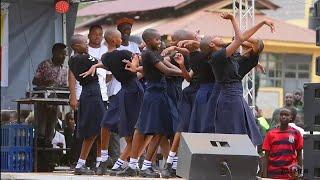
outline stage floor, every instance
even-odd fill
[[[131,177],[125,177],[127,178],[122,177],[104,176],[96,176],[98,175],[91,176],[87,176],[83,175],[83,176],[78,175],[74,175],[70,173],[64,172],[43,173],[19,173],[1,172],[1,179],[6,179],[35,180],[107,180],[142,180],[151,179],[151,178]],[[183,180],[183,178],[170,178],[170,180]],[[269,180],[266,178],[261,178],[257,177],[258,180]],[[154,178],[155,180],[158,179],[164,179],[162,178]]]
[[[98,175],[89,176],[81,175],[83,176],[78,175],[74,175],[70,173],[56,172],[58,173],[7,173],[1,172],[1,179],[11,179],[36,180],[107,180],[144,180],[149,179],[151,178],[131,177],[123,178],[125,177],[120,177],[106,176],[108,175],[102,176],[96,176]],[[184,180],[181,178],[169,178],[172,180]],[[156,179],[163,179],[161,178],[153,178]]]

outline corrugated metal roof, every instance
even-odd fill
[[[194,0],[118,0],[114,1],[111,1],[96,3],[80,10],[79,9],[78,16],[95,16],[102,15],[119,13],[138,12],[158,9],[170,7],[175,7],[181,5],[185,5],[189,3],[196,1]]]
[[[200,11],[184,16],[177,18],[169,18],[156,21],[142,22],[133,25],[132,35],[140,34],[147,28],[153,28],[159,30],[163,34],[172,34],[175,30],[183,29],[195,32],[195,31],[200,30],[201,35],[217,35],[223,37],[233,37],[233,30],[232,26],[230,22],[221,18],[219,14],[220,13],[216,13],[204,11]],[[276,33],[271,33],[269,27],[264,27],[258,31],[255,35],[260,38],[266,40],[270,40],[286,42],[315,43],[315,31],[310,29],[304,28],[288,23],[284,21],[270,18],[264,15],[255,15],[256,24],[257,23],[265,19],[269,19],[273,20],[276,28]],[[83,28],[77,30],[77,32],[86,34],[87,30]],[[110,26],[106,27],[110,29]]]
[[[195,31],[199,29],[201,34],[208,35],[216,35],[224,37],[233,37],[233,30],[232,26],[230,22],[221,18],[219,13],[208,12],[204,11],[198,11],[198,12],[178,18],[173,19],[160,25],[154,26],[153,28],[157,29],[162,33],[172,33],[176,30],[183,29],[196,32]],[[264,27],[256,33],[256,37],[257,36],[265,40],[272,40],[290,42],[315,43],[315,31],[290,24],[284,21],[270,18],[264,15],[255,15],[255,21],[259,22],[265,19],[269,19],[273,20],[276,27],[276,33],[271,33],[268,27]]]
[[[185,6],[196,1],[197,0],[117,0],[115,1],[110,1],[95,3],[85,8],[79,10],[78,16],[96,16],[112,14],[120,13],[139,12],[171,7],[180,8]],[[256,0],[256,9],[270,9],[274,10],[280,7],[273,3],[269,0]],[[222,2],[224,1],[232,5],[232,0],[212,0],[212,2]]]

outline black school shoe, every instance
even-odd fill
[[[172,169],[172,163],[166,163],[163,170],[161,172],[161,177],[164,178],[171,178],[176,177],[176,170]]]
[[[160,174],[154,171],[152,167],[150,167],[144,170],[140,170],[139,175],[140,177],[151,178],[160,178]]]
[[[134,177],[138,175],[138,169],[133,169],[128,166],[129,167],[127,167],[124,169],[116,173],[116,176],[119,177]]]
[[[75,168],[74,174],[77,175],[94,175],[95,173],[95,172],[89,169],[84,165],[79,168]]]
[[[122,171],[125,169],[121,167],[116,168],[118,169],[112,169],[107,173],[111,176],[116,176],[118,172]]]
[[[101,162],[99,166],[99,167],[96,168],[96,174],[99,175],[103,175],[107,173],[108,172],[108,168],[112,167],[112,162],[111,158],[108,158],[105,162]]]

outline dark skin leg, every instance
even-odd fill
[[[154,136],[148,147],[146,158],[146,160],[151,161],[153,156],[155,153],[160,143],[161,139],[162,136],[160,135],[154,135]]]
[[[175,134],[172,145],[170,151],[175,152],[177,152],[179,147],[180,140],[181,134],[181,132],[179,132],[175,133]]]
[[[150,143],[152,139],[153,135],[147,135],[146,137],[145,135],[144,142],[143,146],[139,148],[139,157],[141,157],[145,150],[146,148],[147,150],[147,147]]]
[[[101,142],[100,144],[101,140],[100,136],[96,138],[96,143],[97,141],[96,145],[97,143],[97,157],[101,157]]]
[[[111,132],[110,131],[108,128],[101,128],[101,150],[108,150],[109,143],[110,137]]]
[[[133,148],[131,149],[131,153],[130,157],[136,159],[137,159],[140,153],[143,149],[143,146],[145,142],[145,135],[140,132],[140,131],[136,129],[134,133],[133,139],[132,142],[132,146]]]
[[[83,140],[81,151],[80,155],[80,159],[86,160],[87,158],[93,143],[94,143],[95,140],[97,136],[94,136],[87,138]]]
[[[161,153],[164,158],[167,158],[168,155],[170,150],[170,145],[167,137],[163,136],[162,137],[160,141]],[[157,153],[157,150],[156,150],[153,156],[152,161],[154,161],[156,157]]]
[[[132,142],[133,138],[131,135],[130,137],[126,137],[125,139],[127,144],[123,152],[120,156],[120,159],[125,161],[129,156],[132,148]]]

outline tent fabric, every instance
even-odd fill
[[[9,61],[8,87],[1,87],[1,109],[15,109],[17,104],[12,101],[18,98],[25,97],[26,91],[31,83],[38,65],[42,61],[51,57],[51,48],[54,43],[63,41],[62,19],[62,15],[55,12],[54,4],[54,0],[7,0],[4,2],[9,2]],[[73,4],[70,10],[67,14],[67,39],[69,39],[73,33],[76,19],[77,8],[77,4]]]

